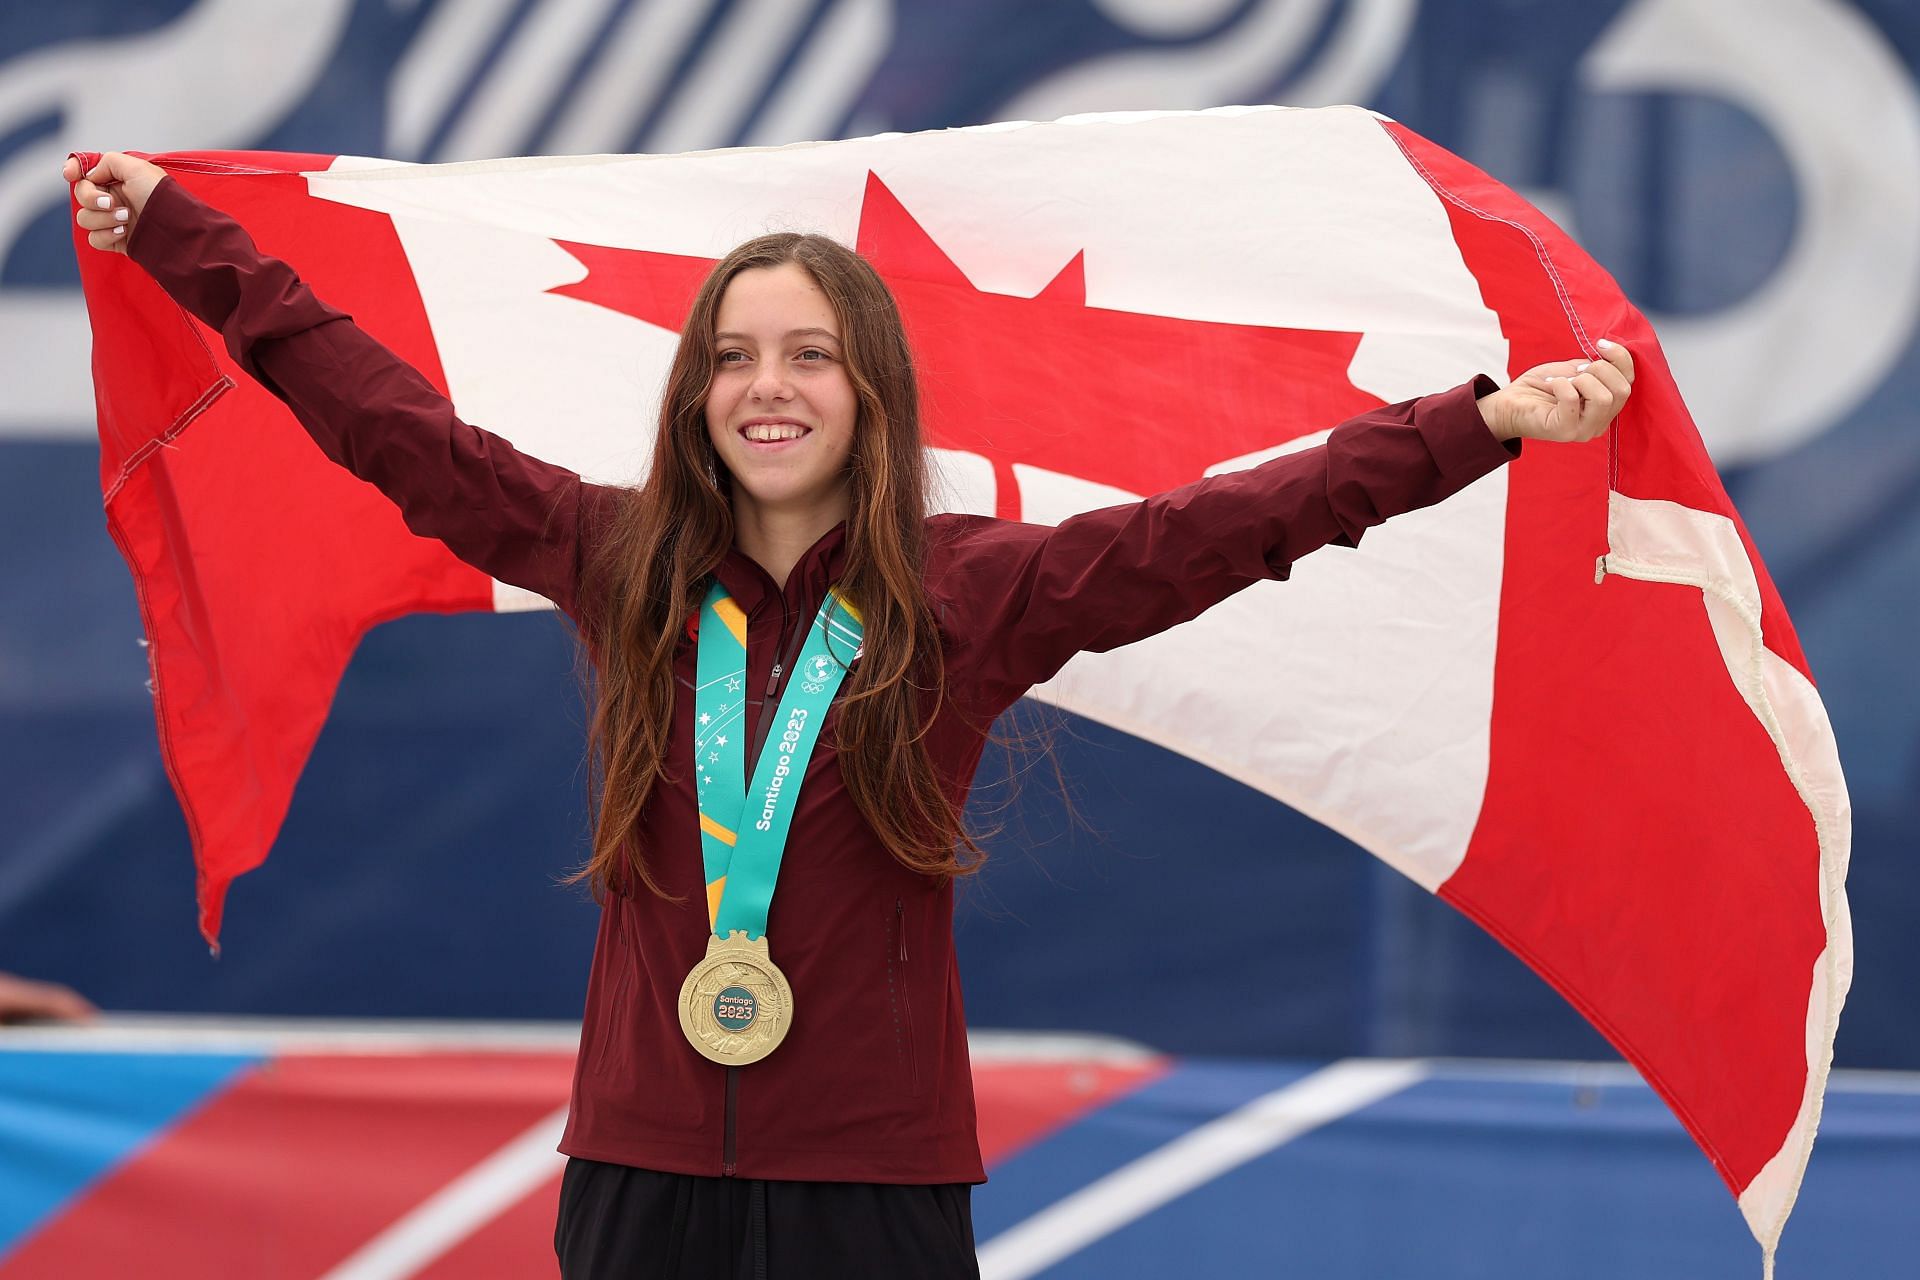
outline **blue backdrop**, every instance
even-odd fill
[[[1852,790],[1858,971],[1838,1045],[1841,1065],[1919,1067],[1919,871],[1910,858],[1920,817],[1920,670],[1907,654],[1920,623],[1919,273],[1920,13],[1894,0],[1743,11],[1711,0],[1606,0],[1582,6],[1520,0],[1207,0],[1199,3],[846,0],[533,3],[529,0],[155,0],[0,9],[0,665],[0,967],[74,983],[109,1008],[362,1015],[578,1016],[594,909],[555,882],[584,852],[582,717],[563,630],[551,616],[413,617],[374,631],[350,668],[270,865],[236,884],[218,962],[197,940],[186,831],[159,764],[133,589],[101,518],[84,325],[56,164],[66,149],[252,147],[444,160],[520,153],[686,149],[1124,108],[1355,101],[1376,107],[1488,169],[1567,225],[1656,320],[1717,460],[1794,617],[1834,723]],[[974,1025],[1106,1030],[1188,1053],[1611,1055],[1602,1041],[1521,965],[1447,908],[1319,826],[1192,763],[1098,726],[1029,708],[1050,723],[1080,823],[1071,822],[1046,768],[1008,789],[999,759],[984,765],[980,802],[1005,804],[992,868],[962,896],[961,955]],[[1220,1025],[1191,1000],[1223,943],[1266,957],[1277,993],[1260,1020]],[[1059,940],[1119,961],[1122,982],[1088,981]],[[1211,895],[1229,870],[1246,891],[1230,904]],[[1251,836],[1285,857],[1245,855]]]

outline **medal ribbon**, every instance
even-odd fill
[[[813,621],[776,713],[763,706],[761,715],[774,714],[749,786],[745,781],[746,616],[716,578],[703,602],[698,633],[694,743],[702,847],[710,923],[718,938],[743,929],[751,940],[764,936],[770,903],[804,773],[826,712],[860,647],[863,634],[860,615],[832,588]]]

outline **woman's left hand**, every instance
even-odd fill
[[[1595,361],[1567,361],[1544,364],[1528,370],[1502,389],[1478,400],[1482,415],[1497,438],[1503,440],[1519,438],[1566,442],[1588,441],[1604,433],[1629,398],[1634,375],[1633,359],[1624,345],[1604,339],[1597,343],[1601,356]]]

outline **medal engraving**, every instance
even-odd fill
[[[726,938],[710,937],[706,957],[694,967],[683,983],[678,1006],[680,1025],[692,1046],[710,1060],[729,1065],[743,1065],[764,1059],[781,1043],[791,1022],[793,999],[788,981],[770,959],[765,937],[749,940],[744,930],[735,930]]]

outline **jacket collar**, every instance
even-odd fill
[[[830,586],[839,579],[844,568],[846,524],[842,521],[825,532],[798,560],[789,576],[784,593],[785,602],[791,608],[815,608]],[[784,594],[764,567],[736,547],[729,550],[715,572],[722,584],[744,612],[751,615],[766,603],[779,601]]]

